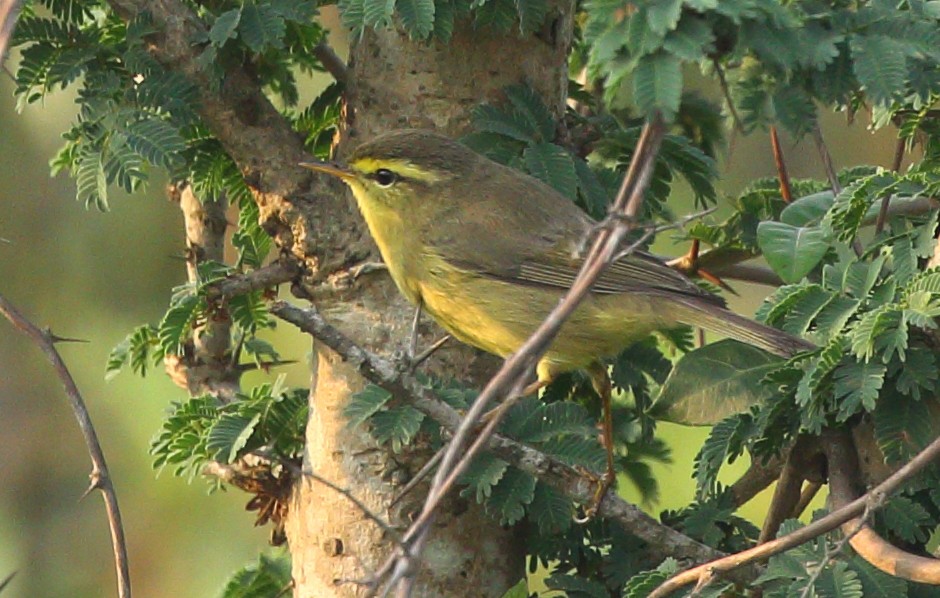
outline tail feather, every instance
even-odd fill
[[[710,303],[690,301],[682,301],[683,305],[690,308],[689,318],[680,318],[681,322],[688,325],[698,326],[759,348],[779,356],[787,358],[801,352],[816,349],[816,345],[799,337],[739,315],[724,308]]]

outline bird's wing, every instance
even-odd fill
[[[462,207],[452,226],[446,227],[433,226],[435,230],[459,230],[459,234],[431,234],[426,237],[426,247],[438,257],[460,269],[519,284],[569,289],[585,261],[577,255],[595,223],[569,201],[550,191],[556,204],[549,209],[543,202],[507,206],[504,192],[501,202],[487,201],[487,184],[482,181],[475,191],[483,200]],[[718,305],[725,305],[721,298],[702,289],[685,276],[648,253],[636,251],[622,257],[603,271],[593,287],[595,293],[657,292],[695,298]]]

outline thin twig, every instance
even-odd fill
[[[829,184],[834,196],[837,196],[842,190],[831,156],[822,134],[821,127],[817,119],[813,127],[813,138],[827,177]]]
[[[340,58],[329,44],[324,39],[314,46],[313,53],[330,75],[340,84],[345,84],[348,80],[348,69],[346,63]]]
[[[878,217],[875,226],[875,230],[876,234],[882,232],[886,223],[892,194],[888,193],[882,199]],[[899,138],[896,145],[895,152],[892,164],[892,169],[896,174],[900,170],[904,155],[905,149],[905,139]]]
[[[732,117],[734,128],[736,132],[743,133],[744,129],[742,122],[734,104],[724,70],[717,58],[712,60],[718,77],[720,88],[725,99],[730,113]]]
[[[97,489],[101,491],[105,505],[111,534],[118,588],[118,597],[123,598],[130,598],[131,591],[125,535],[115,489],[108,470],[105,457],[85,403],[73,378],[55,346],[52,335],[49,331],[38,328],[24,316],[8,301],[0,294],[0,311],[13,326],[31,339],[43,352],[51,363],[64,387],[72,409],[83,435],[92,463],[89,490]]]
[[[769,542],[735,554],[685,570],[663,583],[650,594],[648,598],[663,598],[691,583],[695,583],[703,574],[724,574],[737,568],[772,556],[795,547],[830,531],[863,514],[868,504],[880,496],[888,496],[898,489],[910,478],[940,457],[940,437],[922,451],[883,482],[862,496],[803,528]]]
[[[12,37],[15,26],[20,10],[21,0],[0,0],[0,66],[4,63],[9,42]]]

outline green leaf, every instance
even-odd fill
[[[834,386],[835,398],[839,405],[839,412],[837,416],[837,421],[842,422],[858,412],[861,408],[869,412],[874,410],[879,393],[883,385],[887,367],[877,363],[863,363],[853,362],[840,364],[834,371]]]
[[[854,71],[859,81],[869,97],[875,104],[887,105],[904,90],[907,71],[904,49],[900,41],[883,35],[854,35],[851,40],[850,44],[854,61]]]
[[[206,448],[214,459],[227,463],[231,463],[239,456],[239,452],[245,447],[261,417],[261,414],[256,414],[252,417],[246,417],[239,414],[225,414],[215,422],[209,431],[206,442]]]
[[[262,554],[256,564],[249,565],[237,571],[225,585],[221,598],[252,598],[273,597],[283,593],[286,588],[290,587],[292,581],[290,559],[283,554],[274,557],[270,557]]]
[[[572,434],[584,437],[592,437],[596,436],[596,430],[583,406],[566,400],[547,404],[539,402],[516,430],[513,436],[522,442],[531,443],[537,443],[546,441],[554,437]]]
[[[856,554],[852,554],[849,560],[849,565],[856,572],[861,583],[865,596],[907,596],[907,584],[905,580],[885,573],[871,565]]]
[[[526,579],[522,578],[519,582],[504,593],[501,598],[529,598],[529,593]]]
[[[268,4],[245,3],[241,9],[241,16],[238,27],[241,38],[253,52],[260,53],[269,48],[281,48],[286,31],[286,27],[283,18]]]
[[[82,152],[75,175],[77,190],[77,199],[83,203],[87,209],[93,206],[102,211],[108,211],[107,190],[107,183],[102,162],[102,153],[93,149],[87,149]]]
[[[485,452],[477,455],[460,477],[460,482],[468,486],[459,493],[464,497],[473,496],[477,503],[482,503],[491,496],[493,487],[502,479],[509,466],[505,461],[497,458],[490,453]]]
[[[208,35],[211,43],[215,46],[220,47],[224,45],[226,41],[233,38],[241,18],[241,8],[235,8],[227,11],[218,16],[213,23]]]
[[[767,373],[779,366],[781,359],[764,351],[737,341],[727,339],[706,346],[688,353],[681,358],[665,382],[659,395],[651,408],[651,414],[658,419],[689,425],[707,425],[716,423],[733,414],[742,412],[766,399],[770,393],[760,382]]]
[[[624,598],[646,598],[649,594],[670,577],[676,574],[679,570],[679,565],[675,558],[669,557],[654,570],[645,571],[633,576],[624,587],[622,594]]]
[[[505,91],[506,96],[517,114],[522,116],[529,124],[529,128],[538,135],[541,141],[548,142],[554,140],[556,133],[556,122],[551,112],[536,91],[528,85],[516,85],[508,87]]]
[[[434,0],[397,0],[396,7],[405,30],[411,39],[420,40],[427,39],[434,29],[435,11],[435,5]]]
[[[530,174],[548,184],[573,201],[577,199],[578,180],[572,155],[566,150],[552,143],[540,143],[526,147],[523,153],[524,162],[527,170]]]
[[[362,390],[353,394],[344,409],[344,416],[347,418],[349,427],[358,427],[362,425],[377,412],[382,409],[387,402],[392,399],[392,394],[385,390],[373,384],[369,384]]]
[[[610,594],[602,583],[596,580],[569,574],[556,572],[545,579],[545,585],[550,590],[555,590],[564,592],[564,596],[571,598],[609,598]]]
[[[922,505],[905,496],[895,496],[883,507],[881,514],[887,526],[897,535],[907,542],[921,544],[927,541],[929,536],[926,530],[933,519]]]
[[[683,79],[680,60],[675,56],[661,51],[640,58],[633,73],[634,91],[634,100],[639,110],[645,114],[650,115],[658,110],[667,122],[672,122],[679,109],[683,85]]]
[[[372,436],[379,442],[383,444],[390,443],[393,452],[400,453],[403,447],[409,443],[418,431],[426,415],[407,405],[403,405],[376,412],[371,418],[370,422],[372,429]]]
[[[546,535],[551,535],[563,533],[571,527],[574,511],[572,502],[569,498],[543,483],[539,482],[536,486],[531,504],[529,509],[530,517],[534,518],[541,534]]]
[[[510,114],[491,105],[483,104],[473,110],[472,117],[473,126],[479,131],[494,133],[528,143],[535,143],[537,131],[526,118],[518,114]]]
[[[532,476],[514,467],[509,467],[499,481],[493,488],[489,499],[486,503],[487,512],[497,515],[502,525],[511,525],[522,519],[525,513],[525,506],[530,504],[534,498],[536,479]]]
[[[834,199],[833,191],[822,191],[795,200],[786,206],[780,214],[780,221],[786,224],[799,227],[817,225],[832,206]]]
[[[894,399],[879,401],[872,415],[877,443],[883,453],[888,464],[898,464],[906,462],[929,444],[936,436],[934,428],[940,418],[930,411],[925,402],[919,401]]]
[[[185,295],[175,302],[168,310],[159,325],[157,333],[161,349],[165,355],[173,354],[182,355],[183,345],[191,336],[196,319],[202,312],[203,303],[197,295]]]
[[[165,120],[155,117],[148,117],[129,124],[125,132],[128,145],[152,164],[166,168],[172,167],[180,162],[182,152],[185,150],[185,143],[177,128]]]
[[[230,314],[234,323],[243,330],[252,333],[260,329],[273,327],[274,323],[268,308],[268,302],[264,299],[262,291],[255,291],[246,294],[234,296],[229,299]]]
[[[780,222],[765,221],[759,224],[757,230],[757,240],[763,254],[771,268],[787,283],[797,282],[814,269],[829,249],[829,244],[826,240],[824,231],[817,227],[798,227]]]
[[[682,0],[652,0],[646,3],[646,11],[648,28],[659,36],[675,29],[678,24],[682,11]]]
[[[513,0],[515,5],[519,21],[520,31],[524,34],[534,32],[539,30],[544,22],[549,8],[548,0]]]

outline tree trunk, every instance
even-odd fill
[[[339,147],[340,155],[380,132],[404,127],[433,128],[453,136],[467,131],[470,110],[482,101],[498,101],[504,86],[526,83],[536,90],[559,117],[563,114],[567,90],[567,55],[572,35],[572,5],[563,1],[551,11],[540,33],[521,37],[516,30],[505,36],[459,23],[450,44],[413,42],[399,30],[367,31],[352,48],[347,92],[345,131]],[[397,531],[404,531],[423,503],[425,485],[390,509],[388,505],[429,456],[427,450],[413,449],[397,455],[376,446],[365,430],[349,429],[341,412],[350,394],[362,388],[363,380],[326,348],[315,346],[310,416],[304,467],[348,490]],[[296,486],[286,527],[292,554],[296,597],[360,596],[367,590],[353,582],[367,579],[394,551],[394,541],[345,497],[309,478]],[[524,553],[519,529],[503,529],[475,503],[453,496],[443,505],[424,553],[414,596],[498,597],[524,576]],[[384,271],[353,280],[334,275],[332,289],[319,285],[315,292],[318,308],[348,335],[373,350],[388,353],[407,346],[413,309],[403,300]],[[497,362],[454,343],[433,360],[432,370],[479,386]],[[353,231],[339,251],[346,253],[344,263],[380,259],[350,197],[345,213],[335,210],[328,225],[334,230]],[[422,326],[422,346],[442,333],[426,320]]]

